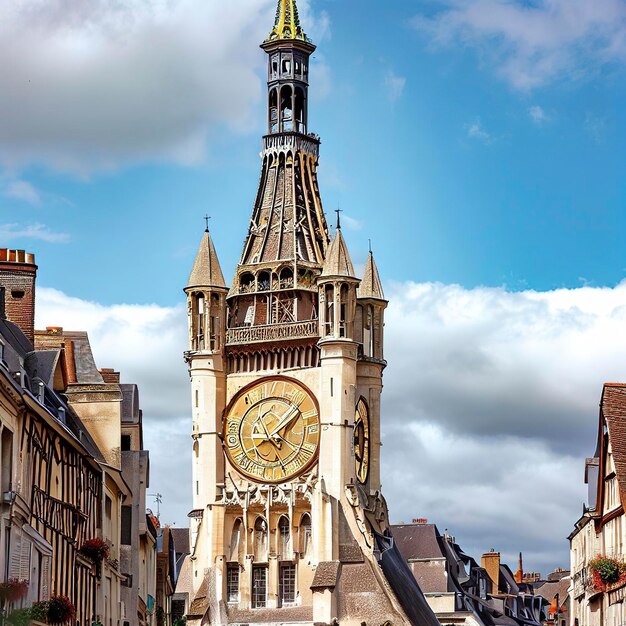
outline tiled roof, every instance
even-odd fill
[[[315,590],[324,589],[333,589],[337,584],[339,575],[340,561],[328,561],[326,562],[320,562],[317,566],[313,580],[311,584],[311,589]]]
[[[206,574],[204,579],[196,595],[189,608],[188,615],[190,618],[195,616],[200,617],[204,617],[205,614],[209,607],[209,600],[208,596],[209,586],[209,578],[210,574]]]
[[[617,478],[623,503],[626,502],[626,384],[608,383],[604,385],[601,406],[602,414],[607,423],[609,439],[611,445]]]
[[[221,268],[215,248],[212,239],[208,230],[206,230],[201,241],[188,282],[187,288],[202,287],[209,287],[226,288],[226,286]]]
[[[385,300],[384,292],[377,267],[372,253],[370,250],[365,266],[363,277],[358,289],[358,298],[370,298],[382,300]]]
[[[175,591],[175,593],[186,593],[191,595],[193,592],[193,579],[192,564],[190,556],[186,555],[184,559],[178,575]]]
[[[355,278],[355,271],[344,239],[340,228],[337,228],[336,234],[329,248],[323,268],[322,272],[322,276],[343,276]]]

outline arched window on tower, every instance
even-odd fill
[[[289,289],[293,288],[294,284],[293,275],[293,269],[286,267],[281,270],[280,275],[280,289]]]
[[[355,327],[355,335],[354,339],[361,345],[364,355],[365,353],[365,349],[364,338],[365,334],[364,327],[364,313],[362,304],[357,304],[356,308]]]
[[[296,88],[295,93],[295,117],[296,131],[306,135],[305,95],[303,88]]]
[[[196,350],[203,350],[205,346],[204,344],[205,330],[205,299],[204,294],[198,294],[196,297]]]
[[[348,307],[349,303],[349,285],[343,284],[340,289],[340,307],[339,330],[339,337],[347,337],[349,333]]]
[[[326,285],[325,290],[325,327],[324,331],[326,336],[332,336],[334,332],[334,308],[335,310],[334,301],[334,287],[331,285]]]
[[[363,345],[364,355],[368,357],[373,357],[373,309],[371,305],[367,305],[365,311],[363,326]]]
[[[255,520],[254,531],[254,556],[256,562],[265,562],[268,558],[268,529],[266,520],[260,516]]]
[[[269,113],[269,127],[270,133],[274,133],[278,132],[279,128],[278,109],[278,93],[277,89],[271,89],[269,96],[269,105],[268,109]]]
[[[263,271],[258,274],[257,285],[257,291],[270,291],[271,287],[271,273],[267,271]]]
[[[283,55],[282,59],[281,74],[281,78],[288,78],[292,77],[292,58],[291,54]]]
[[[293,94],[291,86],[286,85],[282,87],[280,94],[280,105],[281,127],[282,131],[293,131]]]
[[[299,530],[299,547],[300,557],[307,559],[311,558],[312,552],[312,533],[311,518],[309,514],[305,513],[301,518]]]

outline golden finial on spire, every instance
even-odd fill
[[[309,39],[301,27],[299,17],[296,0],[278,0],[275,22],[274,26],[266,42],[278,40],[299,40],[309,42]]]

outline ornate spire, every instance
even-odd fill
[[[299,18],[296,0],[278,0],[275,22],[274,27],[265,42],[270,42],[278,40],[298,40],[311,42],[302,29]]]
[[[338,276],[356,278],[352,262],[348,251],[347,246],[342,234],[341,228],[337,228],[335,236],[329,248],[323,268],[322,272],[322,276]]]
[[[358,290],[358,298],[369,298],[381,300],[385,300],[382,284],[372,251],[370,250],[365,266],[363,278]]]
[[[226,285],[215,248],[211,238],[207,222],[207,227],[202,238],[188,283],[187,289],[199,287],[212,287],[226,289]]]

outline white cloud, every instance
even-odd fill
[[[468,138],[478,140],[484,143],[490,143],[493,139],[490,133],[487,132],[483,127],[479,119],[474,122],[466,126]]]
[[[357,231],[362,229],[362,222],[359,220],[346,214],[342,214],[341,219],[342,225],[346,226],[350,230]]]
[[[66,233],[52,231],[46,225],[38,223],[23,226],[16,223],[9,223],[5,224],[0,224],[0,241],[7,242],[28,239],[43,241],[49,243],[68,243],[71,239],[70,235]]]
[[[595,115],[591,113],[587,113],[585,119],[584,128],[587,133],[596,143],[600,144],[605,140],[607,132],[607,119],[604,117]]]
[[[516,89],[527,90],[555,80],[577,78],[610,63],[624,63],[626,59],[626,4],[621,0],[540,0],[530,3],[523,0],[435,0],[442,9],[429,16],[419,15],[414,20],[415,27],[428,35],[435,44],[447,46],[457,43],[475,49],[496,68],[497,72]]]
[[[535,125],[540,126],[547,122],[549,120],[548,116],[541,106],[537,105],[533,105],[528,110],[528,114],[531,119]]]
[[[82,174],[147,160],[165,160],[182,164],[194,164],[203,161],[212,132],[225,126],[241,132],[254,127],[253,107],[262,99],[264,55],[257,46],[268,34],[274,19],[275,0],[231,0],[222,3],[199,0],[127,0],[118,3],[107,0],[5,0],[0,9],[0,56],[11,61],[0,64],[0,110],[3,122],[0,128],[0,163],[12,168],[34,163]],[[308,2],[301,2],[302,19],[311,35],[329,35],[328,15],[313,19]]]
[[[384,83],[389,98],[392,103],[400,99],[404,91],[406,84],[406,78],[398,75],[392,70],[388,70],[385,74]]]
[[[4,195],[9,198],[22,201],[33,205],[37,205],[41,204],[41,195],[37,189],[30,182],[23,180],[14,180],[7,183],[4,190]]]
[[[509,292],[502,288],[465,289],[456,285],[402,283],[388,286],[390,302],[385,326],[388,366],[383,397],[383,484],[394,522],[424,516],[456,535],[461,544],[475,556],[492,547],[502,550],[510,562],[520,549],[525,553],[529,568],[546,570],[557,565],[567,566],[567,536],[581,510],[583,459],[594,450],[598,405],[603,382],[626,380],[626,281],[614,288],[582,287],[570,290]],[[181,357],[187,342],[185,307],[124,305],[104,306],[72,298],[52,289],[39,289],[37,324],[89,330],[98,366],[121,369],[123,381],[139,383],[145,418],[146,440],[152,449],[152,489],[164,493],[164,519],[185,524],[190,498],[188,460],[190,416],[188,377]]]

